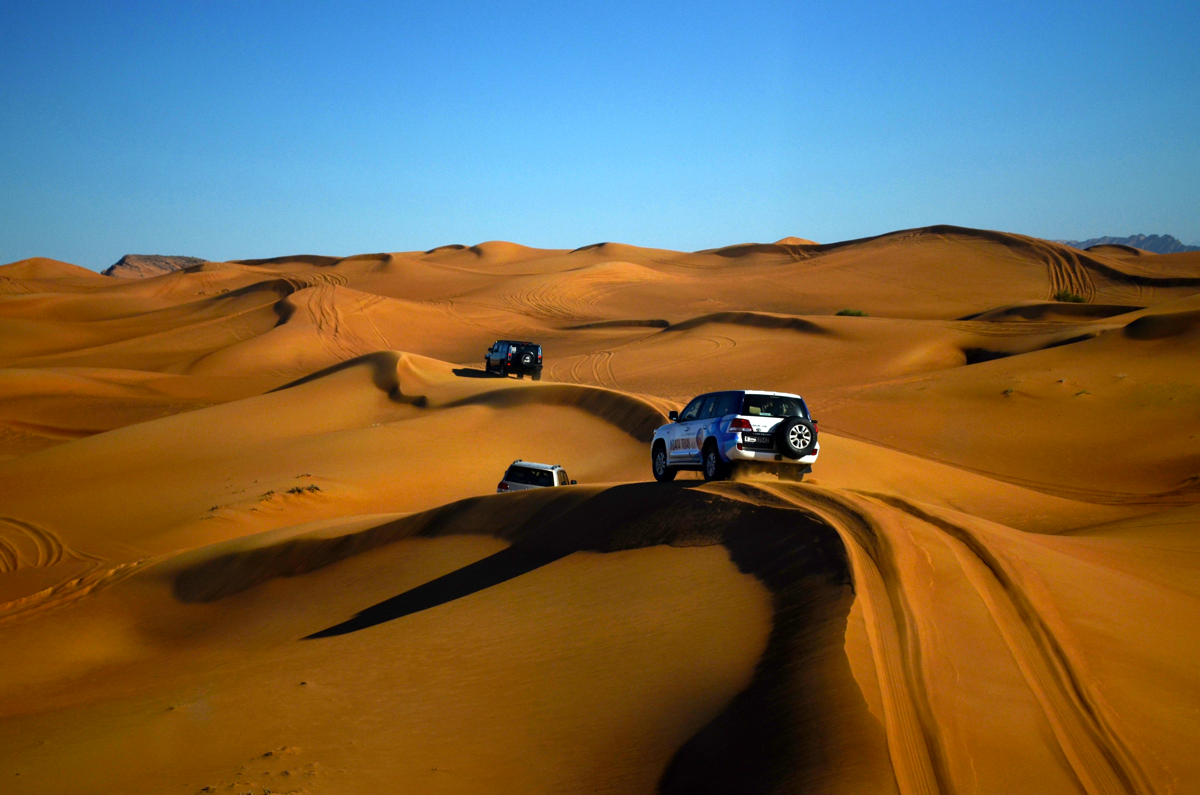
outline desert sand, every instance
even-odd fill
[[[303,255],[101,275],[67,263],[39,258],[0,266],[0,786],[2,793],[730,793],[1200,793],[1200,253],[1157,255],[1113,245],[1082,251],[1020,235],[941,226],[825,245],[801,237],[688,253],[603,242],[567,252],[496,242],[344,257]],[[821,424],[822,455],[803,484],[743,473],[716,484],[685,472],[672,485],[652,482],[648,438],[669,412],[700,392],[741,388],[800,392]],[[482,353],[502,338],[540,341],[547,360],[542,381],[486,376]],[[496,483],[514,458],[562,464],[579,486],[495,495]],[[1063,289],[1085,302],[1052,300]]]

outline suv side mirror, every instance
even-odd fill
[[[679,416],[677,411],[672,410],[668,412],[668,417],[669,421],[673,422],[677,422]]]

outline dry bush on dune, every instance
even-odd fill
[[[1053,297],[1055,301],[1067,303],[1086,303],[1087,299],[1064,288],[1056,291]]]

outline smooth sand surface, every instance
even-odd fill
[[[1200,288],[1200,256],[1099,247],[1083,252],[1016,234],[933,226],[829,245],[797,237],[686,254],[605,242],[567,252],[501,242],[346,257],[307,255],[196,265],[157,276],[114,278],[45,258],[0,265],[0,793],[11,793],[862,793],[1200,793]],[[801,485],[743,471],[719,484],[686,472],[668,486],[651,481],[648,438],[669,412],[700,392],[739,387],[803,393],[821,426],[822,457]],[[482,353],[500,338],[539,341],[547,359],[542,381],[487,376]],[[496,482],[514,458],[562,464],[579,486],[495,495]],[[1054,302],[1060,289],[1086,302]]]

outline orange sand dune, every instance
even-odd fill
[[[1083,252],[1023,235],[941,226],[823,245],[799,238],[686,253],[609,242],[551,251],[501,241],[342,257],[307,255],[200,264],[162,275],[116,279],[43,258],[0,266],[0,720],[0,793],[477,793],[481,792],[1180,793],[1200,791],[1200,585],[1200,258],[1099,247]],[[715,484],[685,472],[670,486],[650,480],[648,438],[670,411],[700,392],[740,387],[801,392],[821,425],[822,456],[802,485],[746,470]],[[494,339],[532,339],[544,346],[542,381],[485,375],[482,354]],[[514,458],[562,464],[579,486],[494,495],[496,482]],[[1085,302],[1054,302],[1060,289]]]

